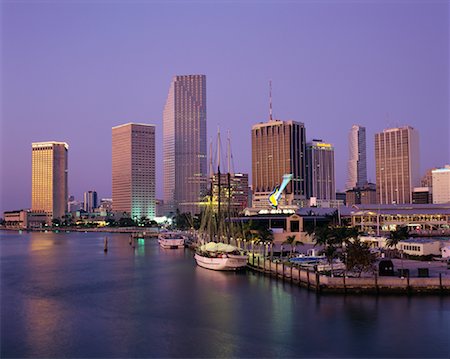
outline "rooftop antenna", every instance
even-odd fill
[[[272,121],[273,119],[272,102],[272,80],[269,80],[269,121]]]

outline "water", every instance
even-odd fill
[[[229,273],[215,272],[197,267],[189,250],[162,250],[155,240],[140,240],[134,250],[128,245],[128,235],[84,233],[26,233],[0,232],[1,286],[1,357],[56,357],[83,358],[108,357],[377,357],[439,357],[448,358],[450,337],[450,298],[437,296],[409,297],[387,296],[383,297],[330,295],[317,296],[305,289],[253,273]],[[109,250],[106,255],[102,249],[105,235],[109,236]]]

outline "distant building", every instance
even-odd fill
[[[413,188],[412,199],[412,203],[415,204],[426,204],[433,203],[432,200],[432,192],[430,187],[415,187]]]
[[[60,219],[64,216],[67,209],[68,189],[68,144],[63,142],[48,141],[50,142],[38,142],[32,143],[32,211],[46,213],[52,219]]]
[[[74,200],[72,200],[68,202],[68,212],[71,213],[79,211],[84,208],[84,204],[82,202]]]
[[[412,193],[413,187],[418,186],[420,180],[419,175],[419,136],[417,131],[413,128],[409,126],[388,129],[375,135],[376,178],[377,192],[377,199],[379,204],[397,204],[412,203]]]
[[[433,203],[450,203],[450,165],[446,165],[444,168],[436,169],[432,171]]]
[[[152,220],[155,216],[155,126],[147,124],[127,123],[129,124],[120,125],[112,128],[112,184],[113,210],[119,212],[126,212],[134,219],[139,219],[144,216]]]
[[[95,191],[88,191],[84,193],[84,211],[90,213],[94,211],[94,209],[98,207],[97,200],[97,192]]]
[[[112,199],[110,198],[102,198],[100,201],[99,210],[105,212],[111,212],[112,210]]]
[[[5,211],[3,215],[5,223],[5,227],[9,229],[26,229],[41,228],[50,222],[50,215],[44,212],[35,213],[29,210],[18,210],[16,211]]]
[[[354,188],[346,191],[346,205],[349,206],[361,204],[373,204],[377,203],[376,188],[375,184],[371,183],[367,183],[367,184],[361,187]]]
[[[320,200],[336,200],[335,183],[334,158],[334,149],[332,145],[321,140],[314,140],[306,145],[306,192],[308,198],[314,197]]]
[[[423,177],[422,177],[420,185],[422,187],[427,187],[432,188],[432,171],[438,168],[430,168],[432,169],[428,169]]]
[[[177,209],[182,213],[187,212],[195,214],[200,212],[200,205],[206,194],[207,169],[206,116],[206,75],[187,75],[183,76],[173,76],[163,113],[163,156],[164,178],[164,201],[167,213],[175,214]]]
[[[361,187],[367,183],[366,147],[366,128],[358,125],[353,125],[349,134],[349,158],[347,172],[347,177],[346,188],[347,190],[358,187]]]
[[[340,201],[344,204],[342,205],[346,205],[346,193],[344,192],[336,192],[336,200],[338,201]]]
[[[228,212],[228,206],[232,214],[238,213],[248,207],[248,174],[240,173],[234,173],[230,174],[230,182],[228,186],[228,173],[221,173],[220,180],[220,184],[221,188],[220,193],[221,211]],[[216,209],[218,207],[219,193],[219,177],[217,173],[215,173],[212,178],[213,188],[213,196],[215,207]]]
[[[303,123],[292,121],[273,120],[263,123],[256,124],[252,128],[252,175],[253,205],[265,208],[269,206],[268,198],[270,194],[275,188],[281,184],[284,174],[291,174],[294,176],[283,192],[282,203],[287,204],[291,204],[298,200],[305,198],[305,128]]]

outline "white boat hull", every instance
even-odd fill
[[[181,239],[159,239],[158,241],[160,246],[165,249],[173,249],[184,248],[184,238],[179,238]]]
[[[230,254],[225,257],[208,257],[202,256],[196,253],[194,257],[198,265],[201,267],[213,270],[224,270],[222,271],[231,270],[235,270],[243,268],[247,265],[247,261],[248,257],[244,255],[230,255]]]

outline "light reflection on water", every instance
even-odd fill
[[[105,234],[87,233],[2,233],[0,242],[1,276],[1,357],[330,357],[449,357],[450,307],[447,297],[384,297],[325,295],[319,296],[290,284],[249,272],[226,273],[210,271],[196,266],[190,250],[165,250],[160,248],[155,240],[137,240],[133,249],[129,244],[127,235],[109,235],[108,253],[103,252]]]

